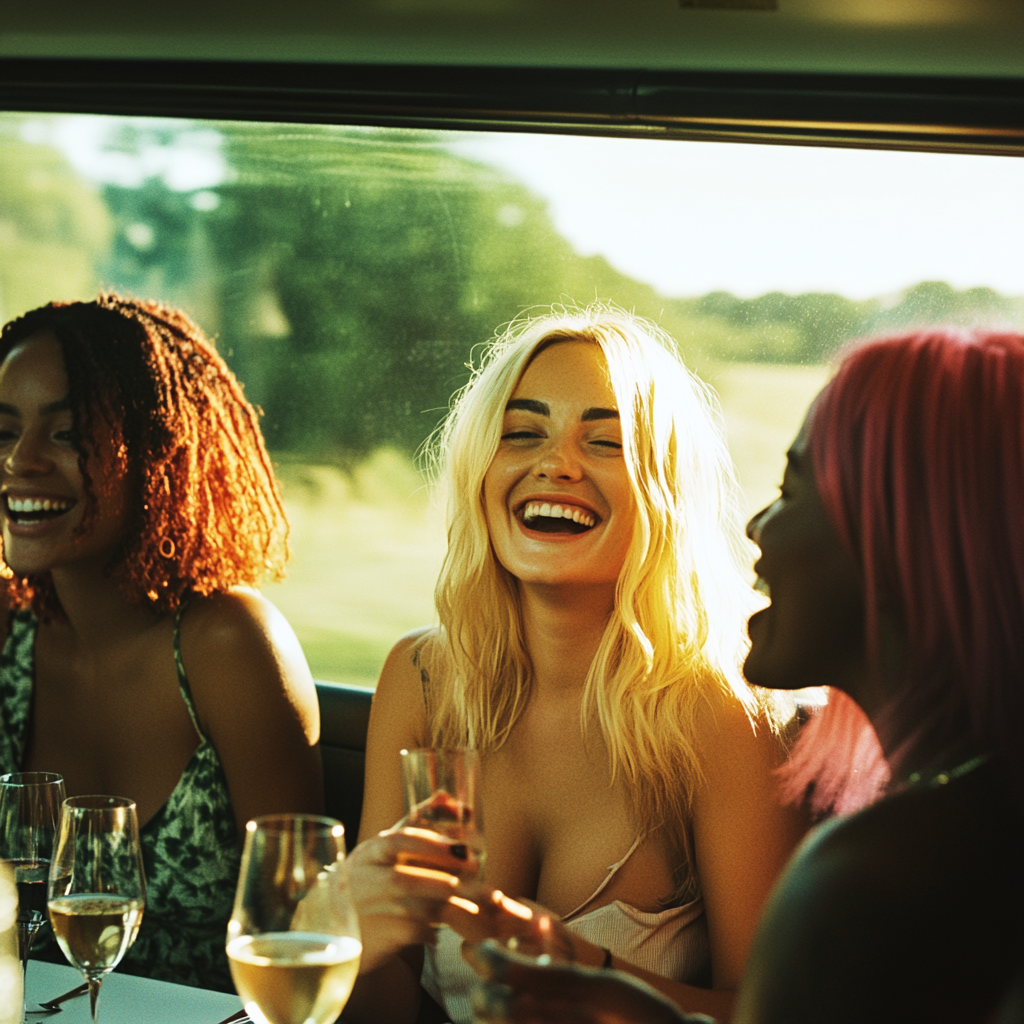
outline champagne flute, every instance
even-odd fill
[[[480,775],[479,758],[476,750],[423,748],[400,751],[407,814],[403,826],[432,830],[465,845],[472,856],[463,877],[481,877],[485,855],[482,815],[480,805]]]
[[[333,1024],[349,998],[357,973],[362,950],[357,916],[350,898],[344,865],[345,847],[343,825],[331,818],[292,814],[260,817],[247,823],[241,869],[232,917],[228,925],[227,950],[232,977],[247,1012],[258,1024]]]
[[[83,973],[89,986],[92,1021],[98,1021],[98,997],[102,979],[117,966],[137,935],[142,918],[146,892],[135,803],[127,798],[99,795],[72,797],[64,802],[56,848],[50,868],[48,910],[56,938],[68,961]]]
[[[26,977],[29,953],[36,935],[46,920],[47,883],[56,830],[65,793],[62,775],[46,772],[25,772],[0,775],[0,858],[10,864],[13,869],[18,895],[18,934],[23,983]]]

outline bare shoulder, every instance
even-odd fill
[[[732,772],[739,766],[748,762],[759,770],[775,768],[782,764],[786,755],[786,742],[774,727],[771,715],[767,710],[756,706],[748,708],[734,693],[718,690],[709,694],[696,713],[694,741],[707,772],[713,774],[720,769]]]
[[[367,741],[363,816],[360,828],[360,839],[365,839],[393,825],[404,812],[398,751],[429,745],[425,689],[430,686],[430,648],[437,631],[428,627],[412,631],[398,640],[386,658],[372,703]]]
[[[316,692],[303,652],[292,628],[278,609],[257,591],[246,588],[234,588],[229,591],[191,600],[183,618],[181,632],[181,653],[192,692],[201,713],[215,714],[222,708],[227,714],[237,710],[239,700],[278,703],[298,714],[307,726],[318,726]]]
[[[392,647],[386,659],[380,675],[373,705],[397,702],[406,707],[422,705],[425,714],[425,689],[430,685],[432,668],[430,653],[432,642],[437,636],[437,627],[420,627],[402,636]]]

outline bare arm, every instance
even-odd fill
[[[421,631],[402,638],[391,651],[383,667],[372,705],[367,742],[364,800],[358,845],[349,858],[348,867],[360,920],[364,949],[358,980],[345,1013],[346,1020],[371,1024],[386,1020],[394,1024],[415,1021],[420,999],[419,975],[422,969],[422,944],[429,936],[428,919],[437,916],[437,909],[451,892],[457,878],[449,874],[449,880],[396,873],[394,864],[410,841],[399,835],[384,835],[405,815],[399,751],[424,746],[427,742],[426,711],[421,676],[410,655]],[[417,862],[435,864],[440,871],[458,871],[459,861],[449,853],[449,844],[422,840],[417,846]]]
[[[721,707],[701,731],[701,752],[706,782],[695,794],[693,808],[693,835],[696,864],[707,916],[711,952],[713,988],[734,991],[739,987],[759,918],[774,884],[810,825],[802,808],[781,806],[776,770],[786,757],[782,742],[760,721],[755,732],[742,709],[734,702]]]
[[[223,765],[240,835],[247,821],[259,815],[281,812],[323,813],[322,773],[318,748],[319,712],[313,680],[293,630],[273,605],[256,592],[240,589],[203,599],[195,599],[184,615],[181,638],[182,656],[200,723],[216,750]]]

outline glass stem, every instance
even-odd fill
[[[41,922],[18,922],[19,951],[23,970],[23,987],[24,997],[27,1006],[27,966],[31,947],[35,937],[41,926]]]
[[[102,975],[94,977],[90,975],[86,978],[89,988],[91,1016],[93,1024],[97,1024],[98,1020],[98,1000],[102,979]]]

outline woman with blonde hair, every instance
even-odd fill
[[[371,717],[361,841],[350,863],[364,934],[363,976],[347,1012],[353,1020],[413,1021],[419,1004],[418,976],[455,1022],[470,1020],[472,974],[460,959],[457,931],[431,928],[439,919],[466,930],[448,900],[455,878],[474,869],[462,844],[389,827],[404,814],[398,751],[421,746],[476,748],[482,761],[488,885],[549,907],[576,962],[618,966],[651,981],[691,1008],[727,1015],[765,895],[805,828],[800,811],[780,806],[772,773],[784,756],[780,710],[749,689],[740,676],[752,592],[738,567],[744,543],[735,508],[732,469],[709,391],[681,364],[672,341],[652,324],[620,311],[596,305],[516,323],[494,343],[454,406],[432,449],[448,499],[449,549],[435,593],[441,626],[413,633],[398,642],[384,666]],[[394,870],[410,858],[439,870],[425,874]]]

